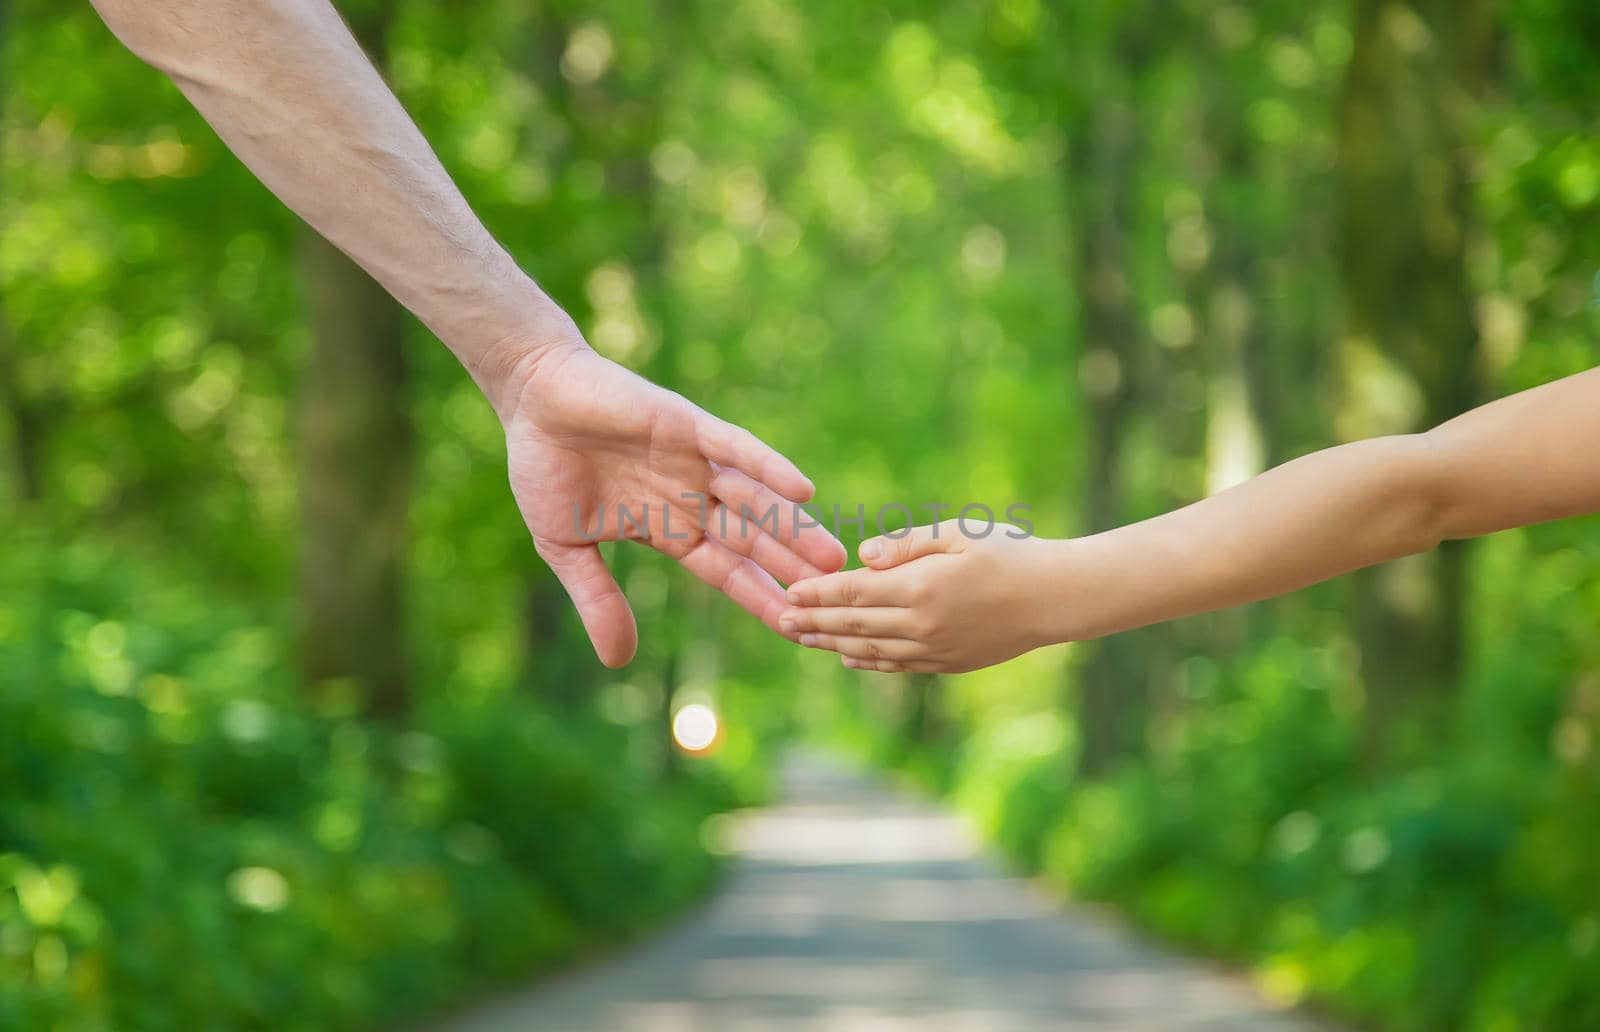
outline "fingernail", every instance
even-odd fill
[[[883,547],[881,541],[874,539],[863,543],[860,547],[859,552],[860,556],[863,561],[870,561],[875,560],[881,557],[883,551]]]
[[[786,599],[792,604],[801,604],[800,594],[797,590],[791,589],[786,592]]]
[[[813,634],[801,634],[799,642],[802,646],[809,647],[813,647],[816,643],[816,636]]]
[[[788,615],[784,615],[780,617],[780,626],[783,630],[792,631],[796,629],[797,624],[797,620],[794,616]]]

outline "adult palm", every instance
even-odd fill
[[[792,463],[747,431],[722,420],[592,351],[574,335],[522,362],[514,398],[502,409],[512,490],[538,553],[559,579],[575,605],[601,662],[613,668],[626,664],[634,654],[638,636],[631,608],[601,556],[597,543],[634,537],[670,556],[782,635],[778,620],[787,605],[779,581],[789,583],[840,568],[846,557],[843,547],[822,528],[804,520],[797,504],[812,497],[812,484]]]

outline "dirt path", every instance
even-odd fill
[[[737,819],[732,836],[741,860],[721,893],[698,916],[611,960],[500,999],[443,1027],[443,1032],[768,1032],[1033,1032],[1037,1030],[1309,1030],[1323,1026],[1267,1008],[1239,979],[1146,945],[1095,916],[1063,909],[1026,882],[1007,876],[981,852],[958,819],[827,759],[806,755],[787,764],[781,805]]]

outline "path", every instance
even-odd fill
[[[1050,1030],[1225,1030],[1309,1032],[1314,1024],[1270,1010],[1236,978],[1147,946],[1098,917],[1061,908],[1029,883],[1005,875],[976,848],[960,821],[828,760],[804,756],[788,763],[784,804],[739,819],[732,836],[741,860],[719,897],[687,922],[611,960],[500,999],[445,1026],[442,1032],[1023,1032]]]

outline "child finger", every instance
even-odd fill
[[[842,665],[851,669],[889,673],[936,673],[943,672],[943,668],[938,664],[930,661],[920,661],[865,660],[847,656],[841,656]]]
[[[861,659],[903,661],[920,659],[925,656],[924,646],[920,643],[904,639],[848,636],[817,633],[807,633],[800,636],[799,644],[805,647],[831,651]]]
[[[841,664],[845,667],[851,669],[893,673],[906,672],[906,668],[903,664],[893,661],[878,661],[864,660],[849,656],[841,656]]]
[[[818,632],[863,637],[910,637],[911,616],[908,610],[896,607],[802,607],[789,608],[781,615],[780,624],[785,631],[804,632]]]
[[[883,572],[864,569],[835,573],[798,582],[790,586],[787,596],[792,605],[839,607],[868,606],[901,606],[910,595],[907,574],[899,570]]]

